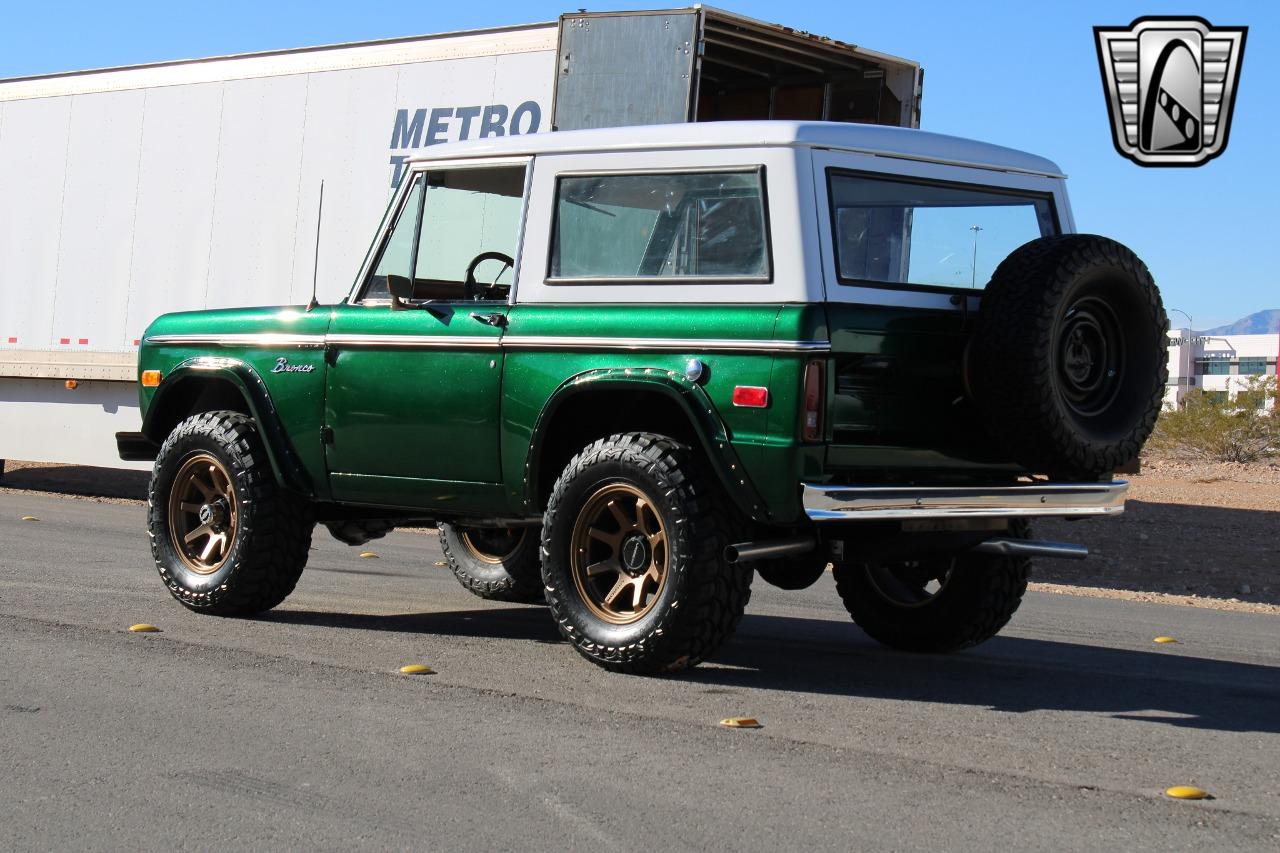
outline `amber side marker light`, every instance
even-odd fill
[[[157,370],[148,370],[142,372],[140,381],[143,387],[158,387],[161,379],[161,372]]]

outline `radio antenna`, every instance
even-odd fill
[[[320,243],[323,202],[324,183],[323,178],[320,182],[315,245],[315,252],[313,262],[313,286],[311,298],[306,308],[307,313],[313,310],[318,306],[317,290],[318,282],[318,263]]]

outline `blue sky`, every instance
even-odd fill
[[[1168,306],[1192,314],[1201,329],[1265,308],[1280,307],[1280,166],[1268,152],[1280,142],[1280,3],[1221,2],[1174,6],[1155,2],[965,3],[918,0],[910,3],[782,2],[775,0],[723,0],[724,8],[920,61],[926,69],[922,127],[929,130],[971,137],[1036,152],[1055,160],[1068,174],[1078,230],[1109,235],[1131,246],[1151,267]],[[536,0],[463,3],[346,2],[272,3],[264,1],[67,3],[48,0],[43,3],[9,3],[0,30],[0,78],[14,76],[548,20],[575,7]],[[1228,151],[1215,161],[1195,169],[1145,169],[1119,157],[1111,144],[1091,28],[1095,25],[1126,25],[1139,15],[1198,14],[1215,24],[1250,26]],[[591,10],[644,6],[633,2],[588,5]]]

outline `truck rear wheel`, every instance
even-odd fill
[[[474,594],[483,599],[530,603],[539,603],[545,600],[540,569],[538,530],[531,527],[509,528],[474,528],[442,523],[439,527],[441,548],[451,570],[462,585]]]
[[[688,448],[666,437],[634,432],[597,441],[573,458],[554,486],[543,523],[543,577],[547,600],[561,633],[584,657],[612,671],[639,673],[673,672],[696,664],[715,651],[735,630],[749,598],[752,569],[726,563],[723,556],[733,521],[720,514],[725,503]]]
[[[1029,559],[968,553],[892,563],[835,563],[833,573],[838,593],[855,623],[874,639],[893,648],[916,652],[949,652],[977,645],[996,635],[1006,625],[1019,606],[1026,589],[1030,568]],[[1019,524],[1019,535],[1027,536],[1028,528]]]
[[[314,525],[309,502],[278,487],[254,422],[242,413],[223,411],[198,414],[179,423],[163,444],[156,459],[148,492],[148,524],[154,563],[174,598],[192,610],[226,616],[248,615],[274,608],[292,592],[305,566]]]

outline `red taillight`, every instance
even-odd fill
[[[760,386],[736,386],[733,392],[732,401],[734,406],[763,408],[768,406],[768,389]]]
[[[815,442],[823,440],[823,401],[825,387],[823,365],[822,361],[810,361],[806,365],[803,377],[803,403],[801,413],[801,429],[802,441]]]

